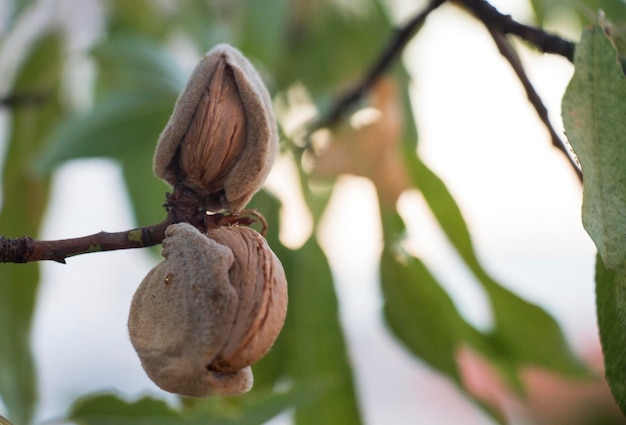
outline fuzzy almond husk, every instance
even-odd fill
[[[216,229],[208,237],[186,222],[168,226],[163,246],[164,260],[151,270],[141,283],[132,300],[128,324],[131,341],[148,376],[161,388],[167,391],[193,397],[204,397],[217,394],[228,395],[244,393],[251,389],[253,381],[250,365],[256,362],[268,351],[281,329],[284,322],[287,301],[286,282],[281,264],[258,233],[248,228],[231,227]]]
[[[154,173],[173,186],[182,185],[191,189],[203,200],[203,205],[207,210],[236,212],[242,210],[253,195],[259,190],[275,160],[278,148],[278,133],[270,96],[259,75],[249,61],[236,49],[223,43],[209,51],[194,70],[186,87],[179,97],[171,117],[159,139],[154,157]]]

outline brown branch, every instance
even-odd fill
[[[92,235],[70,239],[50,241],[43,241],[35,240],[28,236],[12,239],[0,236],[0,263],[12,262],[19,263],[48,260],[65,263],[66,258],[81,254],[114,250],[149,247],[159,244],[163,241],[166,228],[175,222],[171,214],[163,222],[153,225],[115,233],[101,232]]]
[[[168,212],[167,218],[158,224],[115,233],[103,232],[77,238],[49,241],[35,240],[27,236],[11,239],[0,235],[0,263],[23,263],[37,261],[50,260],[62,263],[69,257],[82,254],[115,250],[150,247],[162,243],[165,237],[165,230],[172,224],[182,222],[190,223],[203,232],[211,228],[217,228],[221,226],[238,225],[248,226],[257,225],[261,226],[260,234],[264,235],[267,228],[267,223],[262,215],[255,210],[245,210],[235,213],[209,213],[200,206],[198,195],[183,186],[177,186],[172,193],[166,193],[167,201],[164,206]]]
[[[517,53],[505,34],[493,28],[487,27],[499,50],[503,57],[508,61],[525,89],[528,99],[537,113],[539,117],[546,127],[551,137],[552,144],[564,154],[581,182],[582,182],[582,173],[578,164],[569,151],[568,146],[560,137],[552,125],[549,118],[547,110],[527,75],[520,59]]]
[[[574,57],[575,43],[564,39],[556,35],[548,33],[542,29],[522,24],[512,19],[512,17],[501,13],[489,3],[484,0],[457,0],[457,2],[463,5],[467,8],[481,21],[491,30],[514,35],[526,41],[545,53],[557,54],[564,57],[573,63]]]
[[[51,98],[49,93],[13,93],[2,97],[0,97],[0,108],[14,108],[26,106],[37,106],[42,104]]]
[[[447,0],[431,0],[418,14],[411,19],[403,26],[395,31],[394,35],[369,69],[365,76],[359,81],[349,90],[342,95],[334,102],[329,110],[312,128],[314,129],[335,124],[348,109],[361,98],[390,67],[401,53],[408,42],[425,21],[429,14],[443,4]]]
[[[425,21],[429,14],[443,4],[447,0],[431,0],[423,9],[403,26],[397,30],[363,78],[347,91],[333,102],[327,113],[311,126],[312,130],[325,126],[334,125],[348,109],[369,91],[374,84],[389,68],[401,53],[408,42]],[[511,16],[502,14],[485,0],[456,0],[455,3],[464,6],[491,30],[514,35],[526,41],[545,53],[558,54],[573,62],[574,57],[575,43],[567,40],[538,28],[526,25],[513,20]]]

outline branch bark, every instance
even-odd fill
[[[406,45],[425,21],[429,14],[443,4],[447,0],[431,0],[426,6],[403,26],[396,30],[394,35],[380,53],[377,58],[361,80],[357,81],[352,88],[344,93],[334,101],[326,114],[312,126],[312,130],[326,126],[331,126],[337,122],[344,113],[348,110],[372,88],[374,84],[390,67],[402,52]],[[540,28],[529,26],[515,21],[511,16],[502,14],[488,2],[484,0],[456,0],[455,2],[466,9],[485,24],[490,29],[501,33],[514,35],[531,44],[543,52],[560,55],[573,63],[574,57],[575,43],[545,31]]]
[[[462,4],[491,30],[499,31],[505,34],[512,34],[524,40],[538,48],[542,52],[547,53],[556,54],[564,57],[573,63],[574,57],[575,43],[564,39],[554,34],[549,33],[540,28],[529,26],[515,21],[511,16],[502,14],[488,2],[484,0],[458,0],[458,3]]]
[[[489,27],[488,29],[498,48],[502,56],[508,61],[522,84],[526,92],[528,100],[532,105],[548,131],[553,145],[565,155],[569,163],[576,174],[580,182],[582,182],[582,172],[580,167],[567,145],[558,134],[552,125],[549,118],[547,109],[531,82],[526,73],[522,63],[517,53],[505,34]]]
[[[345,112],[349,109],[374,86],[376,82],[391,66],[402,52],[406,45],[425,21],[429,14],[447,1],[445,0],[431,0],[423,9],[403,26],[396,30],[393,36],[378,56],[363,78],[355,84],[352,88],[336,99],[326,114],[312,127],[315,129],[326,126],[331,126],[337,122]]]
[[[101,232],[92,235],[76,238],[51,241],[43,241],[35,240],[28,236],[12,239],[0,236],[0,263],[12,262],[19,263],[48,260],[64,263],[67,258],[80,254],[123,249],[142,248],[157,245],[163,241],[166,228],[175,222],[171,214],[163,222],[153,225],[115,233]]]

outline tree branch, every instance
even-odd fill
[[[320,118],[311,128],[313,130],[318,128],[335,124],[345,112],[353,106],[374,84],[389,68],[401,53],[408,42],[425,21],[429,14],[443,4],[447,0],[430,0],[423,9],[403,26],[397,30],[363,78],[359,81],[349,90],[335,100],[325,115]],[[546,53],[557,54],[573,62],[574,58],[575,43],[567,40],[538,28],[519,23],[510,16],[501,13],[485,0],[456,0],[455,2],[467,9],[491,30],[514,35],[526,41]]]
[[[502,55],[509,63],[518,77],[526,92],[528,99],[532,105],[551,136],[552,144],[565,155],[580,181],[582,182],[582,173],[578,164],[569,151],[568,146],[560,137],[552,125],[549,118],[547,110],[542,101],[528,77],[521,61],[517,53],[505,34],[493,28],[487,27],[499,50]]]
[[[395,33],[363,78],[359,81],[349,90],[339,97],[332,105],[328,111],[312,128],[314,129],[335,124],[348,109],[362,97],[389,68],[401,53],[408,42],[419,28],[425,21],[429,14],[443,4],[447,0],[431,0],[427,4],[418,14],[411,19],[403,26],[395,31]]]
[[[182,186],[177,186],[172,193],[166,193],[167,201],[164,205],[168,213],[166,219],[157,224],[114,233],[102,232],[77,238],[49,241],[35,240],[27,236],[11,239],[0,235],[0,263],[23,263],[37,261],[50,260],[62,263],[69,257],[82,254],[115,250],[150,247],[162,243],[165,237],[165,232],[169,225],[182,222],[190,223],[203,232],[226,225],[261,226],[260,232],[263,236],[267,228],[267,223],[264,217],[256,210],[245,210],[235,213],[209,213],[198,204],[198,199],[194,192]]]
[[[457,0],[457,2],[463,5],[491,30],[498,31],[505,34],[512,34],[526,41],[545,53],[557,54],[564,57],[573,63],[574,59],[575,43],[564,39],[556,35],[548,33],[542,29],[525,25],[513,20],[511,16],[502,14],[488,2],[484,0]]]
[[[101,232],[91,235],[77,238],[51,241],[39,241],[27,236],[11,239],[0,236],[0,263],[12,262],[19,263],[48,260],[65,263],[66,258],[80,254],[123,249],[142,248],[157,245],[163,241],[166,228],[175,222],[171,214],[163,222],[153,225],[115,233]]]
[[[25,92],[23,93],[15,93],[9,94],[0,98],[0,108],[14,108],[26,106],[33,106],[40,105],[50,99],[50,93],[35,93]]]

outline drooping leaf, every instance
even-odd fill
[[[584,32],[575,52],[575,73],[567,88],[562,105],[563,119],[568,138],[581,164],[584,178],[582,219],[584,227],[596,245],[605,265],[611,270],[619,266],[626,260],[626,195],[626,123],[626,81],[614,47],[602,28],[597,26]]]
[[[88,111],[69,117],[55,128],[37,162],[37,171],[44,172],[69,159],[102,156],[129,162],[140,152],[153,150],[160,134],[173,110],[175,102],[185,83],[185,76],[161,47],[138,37],[125,36],[109,39],[94,49],[93,54],[98,66],[97,92],[94,105]]]
[[[460,377],[456,361],[456,351],[463,343],[467,325],[458,312],[451,299],[420,260],[406,255],[401,258],[396,257],[390,247],[386,247],[381,257],[381,285],[385,301],[384,310],[386,321],[399,339],[418,357],[460,385]]]
[[[46,35],[36,42],[20,70],[12,93],[37,93],[42,95],[42,103],[16,106],[12,112],[12,131],[3,171],[3,205],[0,214],[0,234],[7,237],[37,236],[48,197],[49,178],[45,176],[36,176],[30,173],[30,164],[35,154],[40,148],[49,129],[62,113],[58,93],[62,62],[60,38],[56,35]],[[7,407],[10,419],[19,424],[28,424],[32,418],[37,397],[35,370],[29,341],[31,324],[39,278],[38,264],[1,264],[0,269],[0,396]]]
[[[287,319],[281,338],[285,338],[286,351],[284,359],[286,376],[298,383],[318,386],[322,386],[321,393],[316,399],[296,409],[296,425],[331,423],[360,424],[361,420],[355,394],[352,372],[339,317],[337,301],[329,266],[323,251],[312,237],[300,249],[293,251],[281,251],[279,257],[284,266],[289,286],[289,301]]]
[[[406,156],[410,162],[409,168],[413,175],[413,181],[420,190],[442,229],[467,266],[482,285],[488,295],[493,313],[494,325],[488,351],[484,353],[500,363],[511,384],[517,386],[517,372],[520,367],[532,365],[576,376],[586,375],[585,369],[572,353],[556,321],[540,307],[524,300],[498,283],[482,266],[475,252],[469,231],[458,206],[443,182],[416,155]],[[482,350],[486,347],[476,347]]]
[[[423,262],[403,251],[397,244],[398,236],[403,233],[404,225],[398,213],[383,210],[383,226],[386,242],[382,255],[380,268],[382,293],[385,301],[384,312],[387,323],[394,334],[415,356],[448,377],[472,400],[486,413],[499,423],[506,423],[501,407],[481,398],[467,387],[459,369],[458,356],[463,346],[470,345],[483,348],[489,347],[490,343],[486,337],[470,325],[462,318],[452,300]]]
[[[146,92],[165,97],[176,96],[184,87],[187,77],[180,67],[176,64],[170,54],[160,45],[147,38],[125,34],[109,38],[94,48],[91,52],[98,66],[97,97],[106,98],[108,93],[123,91]]]
[[[160,95],[135,92],[113,93],[109,98],[98,103],[86,114],[70,118],[59,125],[50,136],[44,149],[39,155],[36,164],[36,170],[44,174],[63,162],[72,159],[90,157],[107,157],[119,159],[134,155],[136,151],[154,146],[172,111],[175,97],[164,97]]]
[[[615,399],[622,412],[626,415],[626,357],[623,353],[626,353],[626,267],[622,266],[614,270],[608,270],[603,263],[602,258],[598,255],[596,259],[596,304],[599,328],[605,364],[605,375]]]

